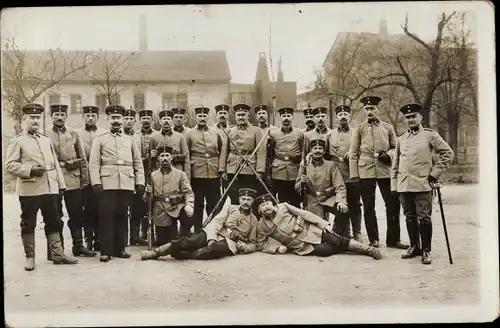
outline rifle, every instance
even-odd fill
[[[152,192],[146,192],[146,194],[147,212],[146,212],[148,223],[147,236],[148,246],[148,250],[152,250],[153,245],[152,226]],[[147,158],[147,165],[146,178],[147,184],[152,184],[151,169],[152,163],[151,153],[149,150]]]

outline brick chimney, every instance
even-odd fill
[[[387,37],[388,34],[387,29],[387,22],[385,18],[383,17],[382,17],[379,23],[379,34],[384,37]]]
[[[139,27],[139,51],[144,52],[148,51],[148,40],[147,23],[147,19],[145,14],[144,13],[140,15],[139,22],[140,26]]]

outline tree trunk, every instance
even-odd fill
[[[15,119],[15,123],[14,127],[15,133],[16,135],[22,132],[22,128],[21,119]]]
[[[422,111],[421,113],[423,117],[422,122],[423,127],[427,128],[431,128],[430,123],[430,106],[423,106]]]
[[[457,157],[458,144],[459,122],[460,121],[459,116],[454,113],[449,113],[448,116],[448,127],[449,125],[448,134],[448,142],[451,148],[455,154],[453,161],[453,164],[456,164],[458,156]]]

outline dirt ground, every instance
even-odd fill
[[[80,264],[72,266],[56,266],[46,260],[45,241],[42,224],[38,224],[36,232],[36,270],[31,272],[23,271],[24,259],[19,230],[19,202],[14,194],[4,194],[4,262],[5,312],[32,312],[61,313],[80,310],[95,311],[105,310],[128,311],[165,311],[222,309],[226,310],[265,309],[301,309],[318,306],[366,308],[380,304],[397,306],[410,303],[416,305],[444,305],[469,304],[479,301],[479,246],[478,241],[479,223],[477,203],[478,185],[445,185],[443,189],[445,208],[454,264],[449,265],[438,203],[434,205],[433,263],[428,266],[421,265],[419,258],[404,261],[399,257],[402,251],[380,247],[386,258],[380,261],[357,255],[336,255],[328,258],[300,257],[292,254],[282,255],[270,255],[258,253],[211,261],[176,261],[169,257],[158,261],[140,262],[140,251],[143,247],[127,247],[133,257],[129,259],[114,259],[106,264],[100,263],[98,258],[80,258]],[[384,206],[378,193],[377,208],[382,245],[385,238]],[[403,218],[401,222],[402,241],[409,242]],[[69,231],[65,228],[66,248],[71,248]],[[366,234],[362,228],[366,244]]]

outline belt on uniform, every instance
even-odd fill
[[[191,158],[195,158],[204,159],[204,158],[208,159],[218,157],[218,154],[202,153],[192,153],[191,156]]]
[[[46,172],[47,171],[55,170],[55,166],[51,165],[44,165],[43,168]]]
[[[184,196],[180,195],[176,195],[178,196],[161,197],[155,196],[153,197],[155,201],[166,202],[171,204],[174,205],[181,203],[184,201]]]
[[[252,154],[253,150],[252,151],[246,150],[240,150],[240,152],[239,154],[237,150],[231,150],[230,153],[231,154],[240,156],[238,155],[246,155],[244,156]]]
[[[133,166],[133,162],[129,161],[121,160],[103,160],[102,162],[101,160],[101,165],[110,165],[127,166]]]
[[[276,154],[274,157],[277,159],[284,161],[290,161],[295,163],[299,163],[301,161],[301,157],[300,155],[292,156],[284,156]]]

